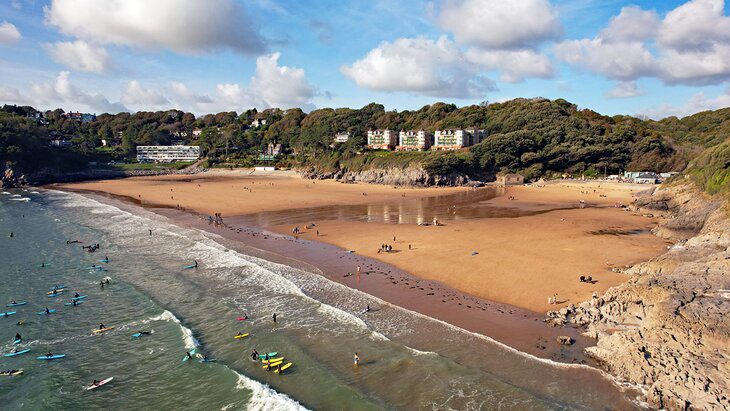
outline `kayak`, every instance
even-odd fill
[[[97,334],[103,333],[114,329],[114,327],[105,327],[107,328],[97,329],[92,330],[92,333]]]
[[[28,303],[25,301],[21,301],[23,302],[15,303],[11,303],[5,305],[8,307],[15,307],[25,305]]]
[[[279,373],[279,371],[282,371],[282,372],[287,369],[293,365],[294,364],[290,362],[285,365],[282,366],[280,370],[278,368],[274,371],[277,373]]]
[[[72,301],[74,302],[64,303],[64,305],[69,306],[77,306],[83,303],[83,301]]]
[[[183,269],[192,269],[197,267],[194,265],[187,265],[189,266],[184,266]]]
[[[280,362],[284,360],[284,357],[279,357],[277,358],[272,358],[269,360],[262,360],[261,362],[265,364],[270,363],[275,363]]]
[[[54,293],[50,293],[46,296],[49,297],[55,297],[64,293],[63,291],[59,291],[59,292]]]
[[[5,312],[0,314],[0,316],[7,317],[11,315],[13,315],[17,313],[16,311],[8,311],[10,312]]]
[[[25,349],[17,352],[13,352],[6,354],[3,355],[6,357],[11,357],[23,354],[28,352],[32,350],[29,349]]]
[[[189,352],[191,356],[195,354],[196,352],[196,348],[195,348],[190,351]],[[186,354],[182,360],[184,362],[188,360],[189,358]]]
[[[202,363],[215,362],[218,360],[216,359],[212,359],[210,358],[206,359],[204,358],[199,361]]]
[[[277,352],[271,352],[269,353],[268,354],[269,358],[271,358],[277,355],[279,353]],[[259,359],[264,359],[266,358],[266,354],[260,354],[259,357]]]
[[[78,297],[73,297],[72,300],[77,301],[83,299],[87,297],[86,295],[82,295]]]
[[[21,370],[6,370],[8,371],[4,371],[0,372],[0,376],[13,376],[22,374],[24,372]]]
[[[53,360],[63,358],[67,355],[63,354],[56,354],[58,355],[46,356],[40,356],[36,358],[39,360]]]
[[[57,285],[53,287],[49,288],[49,290],[54,291],[52,290],[62,289],[66,288],[66,286],[62,284],[58,284],[60,285]]]
[[[267,364],[262,367],[264,369],[272,369],[283,362],[283,360],[282,360],[275,363]]]
[[[113,380],[113,377],[110,377],[106,379],[100,381],[95,384],[91,384],[91,385],[85,387],[85,391],[86,389],[87,391],[95,389],[108,383]]]
[[[248,334],[250,333],[246,333],[244,334],[236,335],[235,334],[234,339],[239,339],[244,338],[250,335]]]
[[[55,309],[50,309],[47,313],[46,311],[38,312],[36,313],[39,315],[46,315],[51,314],[56,312],[56,310]]]
[[[61,292],[65,291],[65,288],[60,288],[56,289],[52,289],[54,290],[52,291],[47,292],[48,295],[61,293]]]

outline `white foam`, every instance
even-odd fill
[[[307,410],[297,402],[285,395],[277,392],[266,385],[251,379],[237,372],[238,378],[236,388],[240,390],[247,390],[251,391],[251,396],[246,408],[250,411],[260,411],[297,410]]]
[[[182,332],[183,336],[183,340],[185,344],[185,349],[191,349],[195,348],[199,346],[199,342],[194,338],[192,330],[182,325],[180,321],[174,314],[169,311],[165,310],[162,314],[150,318],[149,321],[165,321],[172,322],[178,324]]]

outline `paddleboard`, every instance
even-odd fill
[[[103,260],[99,260],[99,262],[104,263],[108,263],[112,260],[106,259],[101,259]]]
[[[261,362],[265,364],[269,363],[273,363],[280,362],[284,360],[284,357],[279,357],[277,358],[272,358],[269,360],[262,360]]]
[[[85,387],[85,391],[86,389],[87,391],[95,389],[104,385],[108,383],[113,380],[113,377],[109,377],[109,378],[102,380],[96,383],[95,385],[93,384]]]
[[[49,297],[55,297],[60,295],[64,293],[63,291],[59,291],[59,292],[54,293],[50,293],[46,296]]]
[[[281,368],[282,373],[284,371],[293,365],[294,364],[290,362],[285,365],[284,364]],[[278,368],[274,370],[277,373],[279,373],[279,369]]]
[[[49,288],[50,291],[55,290],[67,288],[65,287],[67,286],[60,284],[58,285],[57,285],[53,287]]]
[[[24,372],[21,370],[6,370],[8,371],[4,371],[0,372],[0,376],[13,376],[22,374]]]
[[[56,310],[54,309],[50,309],[48,313],[44,311],[41,312],[37,312],[38,315],[46,315],[51,314],[56,312]]]
[[[13,315],[17,313],[16,311],[12,311],[8,312],[5,312],[1,314],[0,315],[0,316],[7,317],[11,315]]]
[[[15,307],[25,305],[28,303],[25,301],[21,301],[23,302],[15,303],[11,303],[5,305],[8,307]]]
[[[246,334],[236,335],[235,334],[234,339],[239,339],[244,338],[250,335],[248,334],[250,333],[244,333]]]
[[[22,339],[17,339],[15,340],[14,340],[13,344],[16,345],[21,343],[22,341]]]
[[[92,330],[92,333],[97,334],[103,333],[114,329],[114,327],[105,327],[107,328],[97,329]]]
[[[279,353],[277,352],[270,352],[269,354],[268,352],[269,358],[271,358],[277,355]],[[266,357],[266,355],[265,354],[261,354],[260,356],[259,354],[259,359],[265,359]]]
[[[59,288],[52,291],[47,292],[48,295],[55,294],[57,294],[65,291],[65,288]]]
[[[189,352],[191,356],[195,354],[196,352],[196,348],[195,348],[190,351]],[[181,360],[184,362],[188,360],[189,359],[187,355],[184,355],[183,359]]]
[[[187,265],[189,266],[184,266],[183,269],[192,269],[197,267],[194,265]]]
[[[46,356],[40,356],[36,358],[39,360],[53,360],[63,358],[67,355],[63,354],[59,354],[61,355]]]
[[[273,369],[278,365],[282,363],[284,361],[279,361],[279,362],[268,364],[263,366],[262,368],[264,369]],[[270,365],[270,368],[269,367]]]
[[[23,354],[28,352],[32,350],[29,349],[25,349],[17,352],[13,352],[6,354],[3,355],[6,357],[11,357]]]
[[[72,301],[74,302],[64,303],[64,305],[69,306],[77,306],[83,303],[83,301]]]

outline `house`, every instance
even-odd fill
[[[482,130],[471,128],[472,129],[467,129],[465,130],[468,135],[469,133],[470,141],[470,145],[475,145],[480,143],[483,141],[485,133],[484,130]]]
[[[192,132],[193,136],[195,137],[199,137],[202,133],[203,130],[201,129],[194,129]]]
[[[644,173],[640,173],[635,177],[633,178],[633,182],[639,184],[655,184],[657,183],[659,179],[657,174],[653,172],[642,172]]]
[[[267,120],[265,119],[256,119],[251,122],[251,126],[254,127],[258,128],[259,127],[267,124]]]
[[[94,114],[88,113],[74,112],[70,112],[65,114],[66,118],[79,121],[83,123],[87,123],[96,120],[96,115]]]
[[[51,140],[50,145],[51,147],[62,148],[69,148],[73,146],[73,142],[64,139],[58,138],[54,138],[56,139]]]
[[[334,137],[334,142],[337,143],[345,143],[349,140],[350,136],[350,132],[339,132],[341,133],[336,133]]]
[[[281,154],[282,145],[281,144],[269,143],[267,147],[266,153],[272,156],[276,156]]]
[[[162,162],[185,161],[196,161],[200,156],[200,146],[137,146],[137,159],[140,163],[149,162]]]
[[[430,150],[457,150],[471,145],[472,138],[468,132],[462,129],[449,129],[445,130],[437,130],[435,133],[434,143]]]
[[[368,131],[367,138],[367,147],[370,149],[374,149],[391,150],[396,147],[397,140],[397,136],[394,130],[386,130],[380,129],[378,130],[374,130]]]
[[[520,185],[524,184],[524,177],[520,174],[502,174],[497,176],[496,180],[498,185]]]
[[[433,144],[433,135],[427,131],[421,130],[410,130],[406,131],[400,131],[399,136],[399,142],[395,149],[398,151],[403,151],[426,150]]]

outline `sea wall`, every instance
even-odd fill
[[[730,224],[728,206],[725,201],[708,197],[687,183],[660,188],[637,199],[631,208],[633,212],[666,218],[653,232],[657,235],[675,242],[666,253],[650,261],[636,265],[626,270],[628,282],[612,288],[599,298],[549,313],[546,321],[554,325],[569,325],[582,327],[587,335],[597,338],[597,345],[586,349],[587,354],[598,360],[610,372],[621,379],[647,387],[647,397],[652,406],[672,410],[730,410],[730,270]]]
[[[57,170],[44,170],[26,175],[14,169],[8,168],[0,175],[0,188],[7,188],[18,187],[28,185],[39,185],[43,184],[72,182],[108,179],[138,176],[145,176],[175,174],[194,174],[205,171],[205,169],[195,168],[190,167],[180,170],[171,169],[153,170],[125,170],[103,169],[89,169],[73,172],[61,172]]]
[[[380,184],[396,186],[412,186],[416,187],[437,186],[447,186],[480,185],[481,181],[473,180],[468,175],[457,173],[450,173],[445,175],[431,174],[419,167],[395,168],[376,168],[359,171],[353,171],[340,169],[335,171],[324,171],[320,169],[312,167],[297,169],[297,172],[305,178],[312,179],[333,179],[347,183],[353,183],[357,182],[375,184]]]

